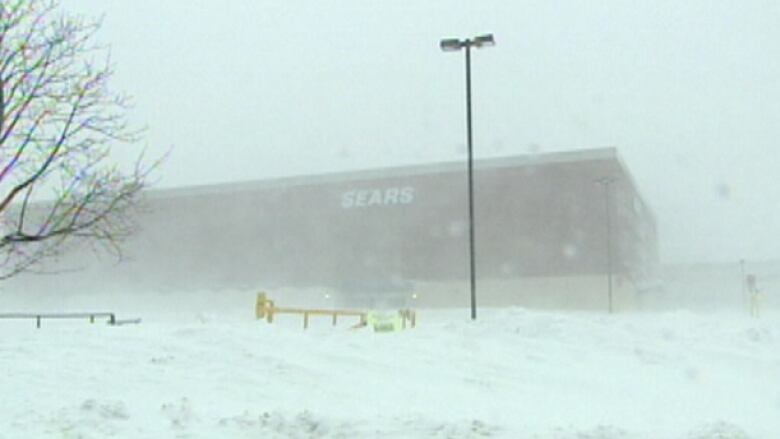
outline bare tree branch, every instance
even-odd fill
[[[108,49],[93,42],[101,23],[61,14],[57,0],[0,0],[0,225],[0,280],[35,268],[43,261],[59,255],[70,241],[79,240],[100,244],[121,258],[121,242],[135,230],[132,216],[151,171],[159,167],[160,161],[145,165],[141,157],[133,170],[126,174],[109,163],[110,149],[133,144],[140,138],[140,131],[130,128],[125,116],[129,101],[124,96],[111,92],[107,85],[113,74]],[[41,188],[53,194],[47,201],[39,200]]]

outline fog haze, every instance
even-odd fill
[[[98,39],[111,45],[116,72],[115,87],[135,97],[134,121],[149,127],[147,142],[151,155],[173,151],[159,175],[158,186],[168,187],[465,159],[464,54],[440,52],[438,39],[494,32],[497,46],[473,53],[475,153],[476,158],[616,146],[657,218],[662,261],[729,261],[779,258],[780,190],[776,176],[780,163],[777,142],[780,132],[780,5],[775,2],[587,2],[488,2],[436,1],[369,2],[350,0],[336,2],[200,1],[149,1],[62,0],[64,9],[105,19]]]

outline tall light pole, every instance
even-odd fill
[[[467,126],[468,174],[468,205],[469,227],[470,282],[471,294],[471,316],[472,320],[476,320],[476,287],[475,264],[475,248],[473,186],[473,147],[472,124],[471,85],[471,47],[479,48],[491,46],[495,44],[494,39],[492,34],[486,34],[471,38],[461,39],[454,38],[444,39],[440,41],[440,46],[443,51],[458,51],[465,48],[466,72],[466,104]]]
[[[608,290],[608,310],[610,314],[613,313],[613,292],[612,281],[613,269],[611,235],[611,196],[610,187],[617,179],[613,177],[603,177],[596,180],[597,183],[603,186],[605,198],[606,230],[606,246],[607,268]]]

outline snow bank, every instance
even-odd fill
[[[481,310],[478,322],[468,320],[468,310],[419,311],[419,326],[415,330],[386,334],[349,329],[350,320],[331,328],[329,318],[314,319],[309,331],[302,331],[300,318],[279,315],[274,325],[253,319],[253,297],[236,292],[212,301],[188,295],[190,306],[175,307],[182,297],[135,304],[144,321],[139,325],[112,327],[79,321],[45,321],[38,331],[31,321],[0,321],[0,390],[0,438],[320,438],[386,437],[391,438],[534,438],[573,439],[663,438],[695,439],[726,438],[774,439],[780,437],[780,314],[767,314],[758,320],[726,313],[659,312],[622,314],[537,312],[520,309]],[[73,309],[77,302],[45,304]]]

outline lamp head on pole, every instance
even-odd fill
[[[493,34],[485,34],[469,39],[448,38],[440,40],[440,48],[444,51],[458,51],[465,47],[472,47],[479,48],[493,46],[495,45]]]
[[[472,45],[477,48],[484,47],[494,46],[495,44],[494,38],[492,34],[486,34],[475,37],[472,41]]]
[[[465,42],[460,40],[456,38],[450,38],[446,39],[442,39],[440,42],[440,48],[444,51],[457,51],[461,49],[461,48],[465,46]]]

